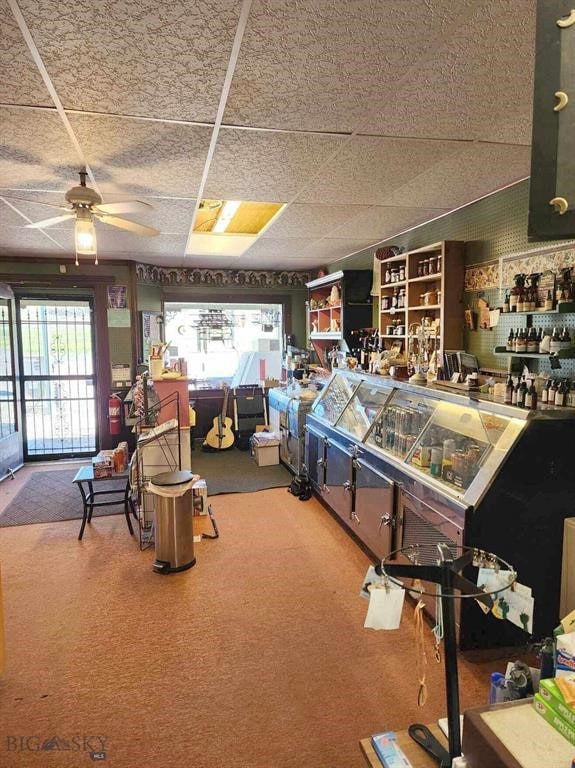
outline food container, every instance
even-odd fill
[[[385,327],[385,334],[388,336],[396,334],[395,333],[395,327],[394,325],[390,325]]]
[[[423,293],[425,294],[420,294],[419,299],[419,304],[421,305],[425,305],[426,301],[425,302],[425,298],[427,294]]]
[[[382,309],[385,310],[389,310],[391,306],[391,297],[387,296],[383,296],[382,299]]]
[[[437,298],[438,300],[437,291],[434,290],[426,292],[423,296],[423,305],[434,305],[438,303]]]
[[[403,325],[397,325],[395,328],[395,332],[394,330],[395,335],[401,336],[405,335],[405,326]]]
[[[442,472],[443,450],[443,446],[432,446],[431,450],[430,465],[430,474],[436,477],[441,477]]]

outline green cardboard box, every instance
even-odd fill
[[[567,723],[575,728],[575,709],[565,702],[564,698],[553,678],[540,680],[539,693],[549,706],[557,712]]]
[[[562,735],[575,747],[575,728],[565,721],[549,704],[538,692],[533,699],[533,704],[536,711],[558,732]]]

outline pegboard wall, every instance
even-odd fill
[[[552,247],[558,250],[567,243],[573,248],[573,241],[529,242],[527,238],[527,229],[529,198],[529,181],[523,181],[510,187],[439,219],[376,245],[398,245],[408,250],[416,249],[441,240],[458,240],[466,242],[466,265],[477,264],[531,251],[536,252]],[[483,367],[507,371],[508,357],[493,354],[493,347],[504,345],[511,327],[525,327],[526,315],[501,315],[498,327],[491,330],[465,331],[465,348],[477,357]],[[482,297],[488,300],[491,307],[500,307],[505,293],[498,288],[464,292],[465,306],[476,311],[478,298]],[[374,247],[338,262],[333,266],[339,269],[372,268]],[[534,318],[534,325],[552,329],[554,319],[570,330],[572,337],[575,333],[575,315],[548,315]],[[561,369],[555,374],[575,379],[575,361],[561,360]],[[545,359],[530,361],[530,370],[534,373],[549,371],[549,364]]]

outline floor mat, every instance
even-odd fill
[[[292,479],[291,474],[282,464],[259,467],[251,456],[249,451],[241,451],[236,448],[232,448],[228,450],[212,452],[203,452],[200,447],[192,452],[192,471],[207,480],[208,496],[229,493],[239,493],[250,492],[289,485]]]
[[[78,519],[83,517],[83,507],[79,488],[72,482],[78,470],[74,469],[39,471],[32,473],[23,487],[0,515],[0,527],[23,525]],[[117,506],[95,508],[92,516],[123,514],[123,504],[121,500]],[[99,481],[96,490],[117,489],[121,486],[117,480],[111,483]]]

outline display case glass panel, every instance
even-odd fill
[[[402,459],[406,457],[415,443],[417,437],[425,426],[438,402],[423,395],[396,389],[388,401],[369,434],[366,442],[376,447],[384,450]]]
[[[363,381],[355,391],[349,403],[338,420],[336,426],[355,436],[358,440],[363,440],[371,425],[388,398],[390,391],[377,387],[371,382]]]
[[[313,408],[313,414],[328,422],[331,426],[335,424],[347,404],[360,381],[360,377],[352,376],[335,375],[324,390],[318,400],[315,401]]]
[[[407,457],[406,462],[438,481],[457,491],[465,491],[476,475],[492,446],[497,444],[509,422],[507,418],[484,412],[447,402],[438,402],[432,415]]]

